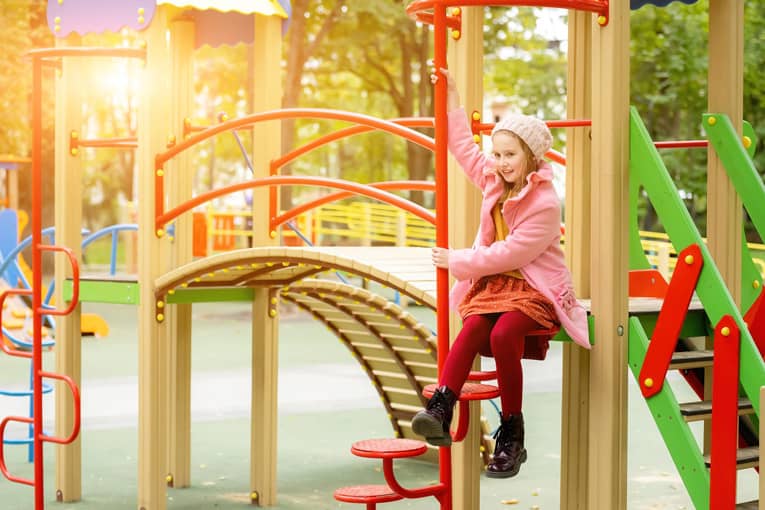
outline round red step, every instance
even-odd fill
[[[339,501],[354,503],[380,503],[396,501],[404,498],[393,491],[386,485],[359,485],[340,488],[334,492],[334,498]]]
[[[468,380],[473,381],[480,381],[495,380],[497,377],[496,371],[471,371],[468,376]]]
[[[458,400],[486,400],[496,398],[499,396],[499,390],[496,386],[466,382],[463,386]],[[423,389],[423,395],[428,398],[432,397],[438,386],[435,383],[427,386]]]
[[[412,457],[421,455],[427,451],[427,446],[424,442],[410,439],[370,439],[359,441],[352,444],[351,451],[354,455],[369,458],[401,458]]]

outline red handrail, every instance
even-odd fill
[[[328,134],[318,138],[272,161],[270,165],[272,170],[282,167],[298,157],[334,141],[355,135],[373,131],[375,128],[367,126],[358,125],[339,130],[333,133]],[[406,127],[433,127],[433,118],[429,117],[417,118],[408,117],[391,119],[389,121]]]
[[[495,0],[416,0],[407,6],[406,11],[409,16],[415,19],[420,19],[418,13],[427,10],[436,8],[436,6],[445,7],[451,7],[458,6],[462,7],[477,6],[517,6],[544,7],[580,10],[596,13],[602,16],[608,17],[608,0],[599,1],[597,0],[507,0],[503,1]],[[434,20],[433,25],[437,24]]]
[[[162,212],[162,208],[157,209],[158,213],[155,217],[155,227],[157,235],[161,235],[161,232],[165,225],[183,213],[188,211],[201,204],[223,195],[247,189],[265,186],[284,185],[308,185],[321,186],[343,190],[373,198],[398,207],[415,215],[435,225],[435,215],[423,207],[407,200],[372,186],[334,179],[319,177],[295,176],[270,176],[254,180],[238,183],[204,193],[166,212]]]
[[[330,194],[297,206],[292,209],[272,218],[270,229],[273,230],[285,223],[305,212],[319,207],[325,204],[346,198],[353,195],[353,193],[345,191]],[[435,184],[431,181],[389,181],[391,182],[371,183],[367,185],[383,190],[412,190],[435,191]]]

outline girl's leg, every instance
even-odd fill
[[[521,312],[517,311],[510,311],[501,315],[491,331],[490,337],[491,349],[494,355],[501,401],[503,419],[522,412],[523,377],[521,360],[524,353],[525,337],[528,332],[541,328],[538,323]]]
[[[472,367],[473,361],[479,352],[488,352],[490,335],[498,314],[490,315],[471,315],[464,320],[462,328],[450,349],[440,378],[440,386],[446,386],[458,395]]]
[[[528,458],[524,443],[524,423],[521,411],[522,404],[523,378],[521,360],[523,356],[525,344],[525,336],[534,329],[540,328],[537,323],[521,312],[511,311],[501,315],[491,333],[490,341],[495,360],[502,407],[502,418],[500,426],[494,436],[496,440],[495,451],[491,462],[487,467],[487,476],[494,478],[505,478],[517,475],[523,462]]]

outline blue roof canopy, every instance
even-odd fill
[[[661,7],[664,7],[671,3],[675,1],[679,1],[686,4],[692,4],[697,2],[699,0],[630,0],[630,7],[633,11],[645,5],[653,5]]]

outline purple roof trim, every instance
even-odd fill
[[[679,1],[689,5],[697,2],[699,0],[630,0],[630,8],[633,10],[639,9],[641,7],[648,4],[657,6],[662,7],[666,6],[674,1]]]
[[[47,19],[49,28],[56,37],[64,37],[73,32],[84,34],[93,32],[98,33],[106,31],[118,31],[124,27],[129,27],[136,30],[142,30],[149,26],[156,10],[156,0],[121,0],[115,1],[93,0],[49,0],[47,6]]]

